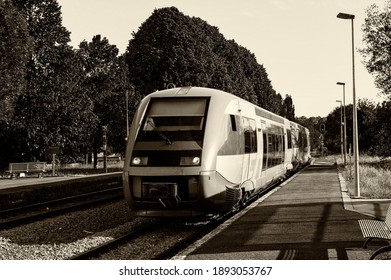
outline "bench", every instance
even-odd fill
[[[391,204],[390,204],[384,221],[380,220],[375,220],[363,219],[358,221],[360,227],[364,238],[366,239],[363,246],[366,249],[369,242],[374,239],[380,239],[388,241],[389,245],[380,248],[374,252],[370,258],[372,260],[378,255],[387,251],[391,251]]]
[[[11,175],[11,179],[18,175],[20,176],[21,173],[32,174],[37,174],[38,172],[38,177],[42,177],[43,173],[47,172],[46,171],[46,162],[26,162],[24,163],[10,163],[9,166],[9,170],[6,172]]]

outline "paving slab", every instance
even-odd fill
[[[288,182],[284,184],[267,197],[263,198],[238,218],[230,221],[205,238],[175,257],[179,259],[262,259],[269,260],[286,259],[309,260],[327,260],[368,259],[372,252],[371,248],[362,250],[363,238],[357,220],[370,217],[353,209],[345,209],[344,201],[337,169],[334,165],[323,163],[316,163],[309,166]]]

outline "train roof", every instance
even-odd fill
[[[233,98],[239,99],[254,106],[255,108],[256,115],[275,121],[282,123],[288,121],[291,126],[295,125],[299,128],[308,129],[303,126],[295,122],[289,120],[285,118],[267,110],[258,106],[231,93],[216,89],[203,87],[197,87],[187,86],[185,87],[178,87],[167,89],[157,91],[148,95],[147,97],[177,97],[181,96],[194,97],[217,95],[220,95]]]

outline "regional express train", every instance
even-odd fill
[[[142,100],[136,113],[130,131],[127,145],[123,177],[123,183],[125,198],[128,204],[139,216],[174,217],[196,216],[223,213],[237,206],[285,176],[291,171],[308,162],[310,157],[309,132],[307,128],[267,111],[233,95],[222,91],[207,88],[183,87],[168,89],[150,94]]]

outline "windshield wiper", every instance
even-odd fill
[[[150,118],[149,120],[148,118],[147,123],[151,125],[153,129],[152,131],[155,131],[161,138],[165,140],[167,145],[172,145],[173,142],[165,135],[160,131],[158,130],[157,129],[153,122],[152,122]]]

